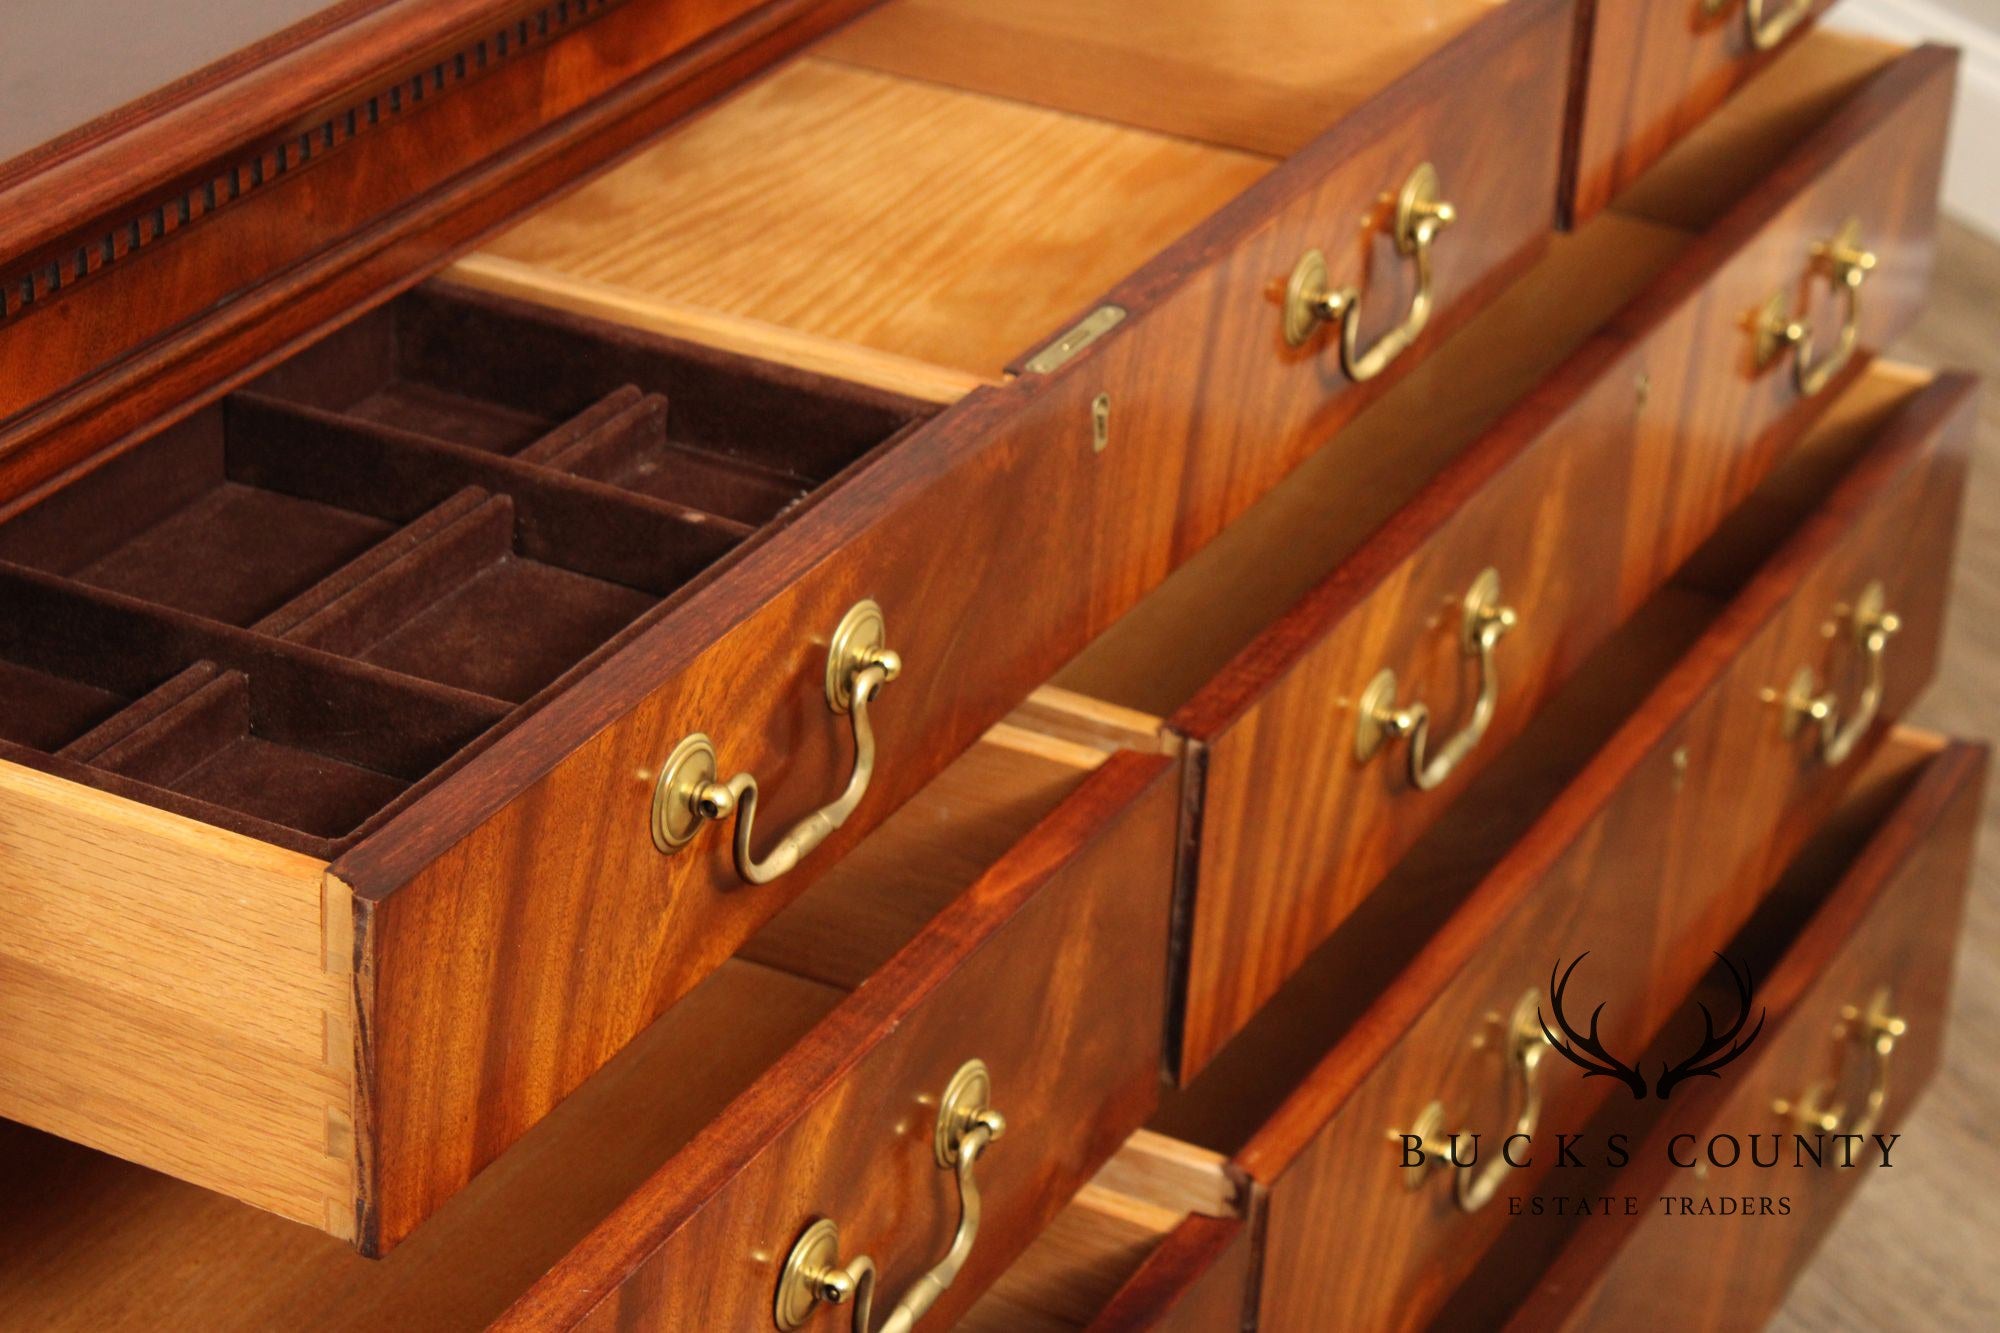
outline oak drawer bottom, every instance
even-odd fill
[[[1256,1248],[1253,1219],[1245,1215],[1247,1201],[1222,1156],[1162,1135],[1141,1130],[1119,1152],[957,1325],[961,1333],[1054,1333],[1085,1328],[1100,1333],[1142,1329],[1200,1331],[1238,1328],[1250,1318]]]

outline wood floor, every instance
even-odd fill
[[[2000,1328],[2000,780],[1989,796],[1957,975],[1946,1066],[1905,1128],[1894,1175],[1871,1180],[1798,1283],[1772,1328],[1787,1333],[1833,1330],[1937,1330]],[[1925,365],[1973,370],[1987,380],[1950,608],[1943,668],[1912,720],[1965,737],[2000,741],[2000,246],[1955,227],[1944,234],[1930,312],[1896,353]]]

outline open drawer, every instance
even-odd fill
[[[1194,1084],[1165,1104],[1153,1127],[1231,1155],[1234,1170],[1267,1196],[1259,1307],[1267,1328],[1408,1327],[1429,1323],[1509,1228],[1507,1197],[1551,1188],[1554,1153],[1537,1152],[1517,1169],[1491,1151],[1453,1171],[1438,1153],[1451,1134],[1482,1132],[1485,1147],[1537,1127],[1572,1133],[1654,1068],[1590,1078],[1548,1049],[1543,1020],[1585,1059],[1592,1042],[1615,1054],[1645,1050],[1841,798],[1933,668],[1970,426],[1970,384],[1947,379],[1927,385],[1882,368],[1854,387],[1772,478],[1582,670],[1407,856],[1352,925],[1337,934]],[[1313,1025],[1343,1034],[1315,1065],[1299,1051],[1296,1032]],[[1899,379],[1889,401],[1843,425],[1842,416]],[[1560,988],[1568,1024],[1551,1015]]]
[[[1832,0],[1691,0],[1687,4],[1632,0],[1591,0],[1582,8],[1564,187],[1564,214],[1577,224],[1595,215],[1783,48],[1801,37]]]
[[[1905,729],[1885,743],[1840,809],[1725,955],[1754,980],[1755,1030],[1741,1058],[1644,1117],[1615,1101],[1590,1134],[1625,1133],[1632,1148],[1625,1170],[1596,1174],[1574,1192],[1638,1201],[1581,1225],[1524,1216],[1452,1310],[1491,1323],[1522,1290],[1524,1275],[1547,1271],[1510,1315],[1512,1329],[1608,1328],[1647,1314],[1649,1300],[1671,1283],[1680,1316],[1702,1327],[1761,1327],[1850,1199],[1897,1150],[1895,1137],[1940,1063],[1987,768],[1986,749]],[[1713,976],[1702,997],[1723,1022],[1746,1008],[1734,977]],[[1668,1055],[1685,1058],[1700,1032],[1676,1032]],[[1900,1152],[1924,1152],[1913,1139]]]
[[[1017,1330],[1089,1329],[1094,1333],[1168,1329],[1194,1333],[1250,1327],[1254,1314],[1254,1268],[1257,1249],[1255,1220],[1242,1214],[1252,1201],[1237,1187],[1222,1156],[1143,1130],[1135,1135],[958,1323],[961,1333],[1013,1333]]]
[[[1079,698],[1041,697],[1051,715],[1070,710],[1083,734],[1116,723],[1134,744],[1162,730],[1186,756],[1184,849],[1178,891],[1176,1018],[1168,1055],[1181,1082],[1194,1078],[1320,944],[1365,906],[1401,857],[1586,661],[1781,460],[1846,382],[1916,314],[1929,275],[1937,171],[1951,86],[1950,59],[1817,33],[1798,46],[1645,181],[1630,202],[1559,242],[1532,272],[1071,664],[1056,681]],[[1759,364],[1748,317],[1776,293],[1807,302],[1821,335],[1808,372],[1782,357]],[[1811,254],[1855,219],[1874,256],[1860,306],[1845,310]],[[1419,456],[1440,468],[1420,489],[1407,463]],[[1850,314],[1840,366],[1824,347]]]
[[[1425,1309],[1483,1250],[1492,1211],[1460,1213],[1445,1181],[1403,1192],[1385,1133],[1438,1100],[1459,1117],[1507,1115],[1492,1050],[1469,1046],[1487,1014],[1541,983],[1554,954],[1599,951],[1589,975],[1627,1038],[1696,981],[1708,948],[1729,937],[1929,670],[1969,418],[1968,385],[1881,370],[1852,390],[1745,511],[1588,667],[1486,780],[1507,799],[1462,803],[1413,852],[1402,902],[1449,922],[1426,944],[1413,931],[1381,933],[1301,976],[1321,989],[1273,1029],[1260,1017],[1201,1080],[1156,1112],[1168,910],[1178,802],[1170,755],[1102,750],[1007,724],[970,750],[383,1262],[368,1263],[328,1238],[139,1167],[23,1129],[11,1131],[0,1321],[52,1327],[265,1327],[306,1310],[354,1326],[480,1327],[514,1302],[501,1326],[761,1327],[775,1314],[786,1275],[873,1258],[885,1307],[949,1253],[963,1262],[927,1317],[945,1324],[1022,1278],[1026,1253],[1085,1184],[1141,1203],[1105,1302],[1074,1317],[1231,1306],[1243,1226],[1266,1236],[1256,1297],[1266,1327],[1323,1327],[1325,1310]],[[1872,717],[1843,763],[1828,763],[1816,736],[1784,734],[1781,690],[1805,663],[1845,702],[1861,688],[1852,636],[1821,633],[1832,609],[1874,577],[1903,622]],[[1005,1126],[939,1114],[973,1058]],[[1185,1147],[1146,1154],[1174,1165],[1171,1189],[1131,1163],[1129,1136],[1147,1120]],[[1351,1020],[1346,1036],[1295,1088],[1300,1038]],[[1579,1114],[1588,1102],[1548,1071],[1549,1116]],[[957,1248],[961,1182],[981,1195],[978,1224]],[[1611,964],[1624,951],[1662,961],[1657,988],[1637,984],[1652,968]],[[790,1307],[807,1327],[849,1317],[802,1301]],[[939,1166],[977,1138],[967,1171]],[[1773,532],[1797,530],[1767,559]]]
[[[0,1324],[7,1327],[264,1329],[304,1321],[316,1328],[483,1328],[551,1265],[559,1269],[521,1319],[536,1328],[580,1314],[611,1288],[566,1277],[659,1248],[660,1286],[618,1298],[686,1310],[687,1327],[768,1327],[789,1249],[821,1218],[836,1224],[839,1257],[872,1256],[894,1294],[936,1260],[960,1219],[956,1172],[939,1155],[963,1152],[965,1188],[981,1202],[964,1268],[933,1318],[962,1310],[1092,1176],[1156,1106],[1175,789],[1164,756],[1104,754],[1005,724],[993,730],[385,1259],[366,1260],[336,1240],[186,1183],[17,1125],[0,1142],[1,1205]]]
[[[1607,1041],[1649,1035],[1744,919],[1931,671],[1971,419],[1969,383],[1880,368],[1848,391],[1767,483],[1589,663],[1464,801],[1415,846],[1365,930],[1341,933],[1199,1080],[1161,1105],[1148,1136],[1118,1155],[1040,1241],[981,1223],[970,1247],[947,1245],[951,1214],[917,1207],[921,1244],[884,1263],[873,1231],[837,1250],[844,1264],[865,1247],[879,1260],[879,1308],[925,1286],[916,1275],[948,1253],[967,1260],[930,1315],[944,1324],[990,1286],[974,1317],[1078,1325],[1115,1316],[1142,1327],[1186,1310],[1237,1309],[1245,1263],[1267,1328],[1366,1327],[1423,1317],[1478,1258],[1503,1220],[1476,1200],[1463,1212],[1447,1182],[1403,1191],[1388,1128],[1506,1115],[1506,1054],[1519,1043],[1489,1039],[1541,985],[1554,958],[1595,951],[1589,982],[1617,1018]],[[845,1135],[786,1100],[797,1078],[787,1059],[626,1201],[512,1308],[506,1328],[734,1326],[767,1317],[786,1263],[814,1215],[840,1216],[813,1164],[832,1154],[854,1159]],[[1115,715],[1098,734],[1059,743],[1086,755],[1093,739],[1113,753],[1044,830],[1123,770],[1170,760],[1116,747]],[[823,953],[839,947],[814,889],[767,930]],[[1835,701],[1840,725],[1804,734],[1785,724],[1799,666]],[[1597,1085],[1541,1071],[1550,1123],[1594,1109]],[[1882,625],[1856,595],[1874,580],[1901,621],[1888,660],[1871,647]],[[1039,857],[1036,835],[1016,848],[967,898]],[[1045,958],[1010,979],[1048,978],[1051,997],[1067,988],[1068,965]],[[848,1320],[849,1311],[795,1311],[805,1327]],[[1171,819],[1170,784],[1158,784],[1148,815]],[[807,1269],[825,1283],[839,1278],[830,1248]],[[1148,972],[1139,936],[1117,966]],[[896,964],[856,994],[903,983]],[[1129,1103],[1099,1111],[1099,1125],[1116,1125]],[[1149,849],[1170,854],[1168,830],[1155,828]],[[1041,701],[1020,716],[1037,726],[1049,713]],[[1132,875],[1157,871],[1120,852]],[[767,1139],[773,1115],[798,1117]],[[1235,1250],[1246,1228],[1260,1255]]]
[[[795,59],[509,234],[457,276],[392,301],[61,476],[0,512],[0,737],[8,852],[0,861],[0,910],[35,927],[0,944],[0,1112],[387,1251],[1390,380],[1427,353],[1546,244],[1562,104],[1548,70],[1568,46],[1568,0],[1452,5],[1450,22],[1401,25],[1395,60],[1347,52],[1348,84],[1292,160],[864,68],[822,50]],[[1351,323],[1375,383],[1354,387],[1326,329],[1288,343],[1277,286],[1315,246],[1367,309]],[[1398,233],[1391,197],[1430,160],[1458,220],[1413,189]],[[1186,373],[1217,335],[1217,308],[1231,309],[1230,369]],[[569,266],[622,253],[633,274]],[[1100,306],[1118,310],[1068,338],[1064,325]],[[1472,115],[1473,96],[1504,100],[1506,117]],[[692,285],[649,288],[654,261]],[[903,267],[879,285],[857,256]]]

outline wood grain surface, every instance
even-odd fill
[[[1133,315],[1058,372],[976,391],[894,448],[865,461],[785,528],[689,588],[673,612],[341,859],[334,868],[361,898],[365,1032],[360,1133],[375,1153],[366,1163],[364,1244],[392,1244],[1027,694],[1245,508],[1391,377],[1351,390],[1324,349],[1286,354],[1267,287],[1338,219],[1400,177],[1457,113],[1435,90],[1476,69],[1519,115],[1435,140],[1438,155],[1482,213],[1439,265],[1438,337],[1465,320],[1546,244],[1553,160],[1518,154],[1555,136],[1561,99],[1540,75],[1540,58],[1566,38],[1566,3],[1531,0],[1502,8],[1165,252],[1112,295]],[[772,886],[743,888],[718,829],[673,859],[655,851],[647,827],[654,769],[674,739],[698,729],[713,735],[725,769],[757,774],[763,828],[782,829],[845,785],[851,741],[824,703],[824,640],[843,612],[864,595],[880,602],[906,668],[874,708],[877,773],[863,807],[798,870]],[[1028,542],[998,493],[1035,496],[1037,529],[1074,539]],[[1092,400],[1113,397],[1112,445],[1092,449]]]
[[[1857,1191],[1896,1190],[1899,1178],[1880,1171],[1872,1142],[1856,1167],[1809,1170],[1673,1170],[1666,1153],[1671,1137],[1790,1128],[1772,1109],[1777,1099],[1796,1101],[1809,1086],[1830,1081],[1829,1104],[1846,1109],[1845,1129],[1856,1123],[1876,1070],[1852,1037],[1835,1036],[1844,1005],[1866,1012],[1881,988],[1888,987],[1890,1011],[1908,1024],[1887,1066],[1888,1099],[1877,1132],[1900,1136],[1893,1172],[1923,1150],[1922,1138],[1904,1133],[1910,1110],[1926,1089],[1941,1059],[1958,935],[1984,797],[1985,748],[1961,744],[1937,752],[1843,877],[1821,886],[1832,891],[1776,967],[1758,982],[1756,998],[1767,1024],[1748,1060],[1731,1068],[1721,1082],[1692,1085],[1658,1122],[1633,1138],[1633,1168],[1593,1188],[1636,1194],[1645,1202],[1638,1218],[1613,1215],[1579,1230],[1508,1325],[1515,1330],[1625,1327],[1658,1313],[1662,1291],[1672,1288],[1675,1318],[1708,1330],[1750,1330],[1764,1326],[1816,1246]],[[1662,1214],[1660,1195],[1678,1196],[1697,1208],[1726,1196],[1784,1197],[1789,1211],[1727,1220]]]
[[[167,1172],[343,1238],[354,1233],[353,1035],[349,901],[318,860],[10,764],[0,764],[0,911],[10,923],[0,943],[0,1114]]]
[[[1364,0],[1117,0],[1034,0],[997,7],[972,0],[890,0],[830,37],[819,49],[830,57],[878,69],[1252,152],[1283,156],[1295,151],[1491,9],[1490,0],[1417,0],[1386,7]]]
[[[483,253],[644,296],[745,317],[983,376],[995,376],[1012,359],[1061,329],[1073,313],[1266,174],[1270,160],[810,57],[788,63],[692,124],[490,242]]]
[[[1825,125],[1575,355],[1168,720],[1194,746],[1201,815],[1181,892],[1192,914],[1179,1076],[1189,1080],[1352,910],[1510,736],[1517,734],[1554,690],[1672,572],[1781,457],[1810,413],[1782,365],[1759,373],[1739,341],[1740,314],[1796,280],[1800,254],[1847,213],[1862,214],[1895,276],[1864,314],[1863,346],[1882,346],[1913,319],[1928,273],[1951,60],[1926,51],[1890,67]],[[1419,793],[1408,784],[1404,746],[1393,743],[1367,765],[1354,760],[1355,698],[1380,667],[1397,671],[1400,703],[1427,702],[1440,744],[1467,712],[1480,685],[1460,649],[1456,604],[1482,569],[1492,566],[1521,622],[1495,653],[1502,700],[1487,739],[1440,789]],[[1577,560],[1589,551],[1617,552],[1617,559]]]
[[[1578,224],[1595,214],[1744,82],[1761,70],[1778,52],[1758,50],[1751,40],[1745,18],[1745,0],[1734,0],[1719,13],[1710,15],[1701,0],[1588,0],[1582,22],[1566,201],[1570,218]],[[1832,0],[1807,0],[1815,15]],[[1795,40],[1809,29],[1800,26],[1788,40]],[[1793,8],[1766,4],[1765,11]]]
[[[9,1185],[0,1207],[0,1326],[94,1333],[155,1333],[163,1328],[265,1333],[274,1328],[353,1333],[422,1328],[427,1333],[475,1333],[492,1319],[668,1157],[725,1109],[733,1097],[837,1005],[842,992],[753,965],[723,967],[392,1256],[368,1259],[338,1240],[222,1195],[16,1125],[0,1125],[0,1175]]]
[[[1197,1214],[1188,1216],[1150,1254],[1104,1305],[1088,1326],[1090,1333],[1135,1333],[1139,1330],[1156,1330],[1160,1333],[1208,1333],[1251,1326],[1257,1247],[1254,1224],[1240,1219]]]
[[[933,1262],[958,1221],[952,1178],[935,1166],[925,1125],[950,1074],[969,1057],[986,1060],[1008,1131],[977,1164],[983,1213],[966,1267],[930,1315],[943,1325],[965,1310],[1144,1119],[1156,1101],[1167,901],[1157,890],[1172,855],[1176,791],[1164,756],[1114,756],[1010,853],[610,1216],[501,1320],[497,1328],[751,1328],[768,1320],[780,1268],[793,1240],[818,1215],[837,1220],[843,1256],[872,1255],[889,1300]],[[1045,979],[1034,1005],[1022,1004],[1017,979],[1029,973]]]
[[[1914,1333],[1939,1327],[1980,1327],[2000,1320],[2000,1287],[1989,1278],[1986,1258],[2000,1243],[2000,1196],[1990,1186],[2000,1175],[2000,1146],[1986,1130],[1991,1107],[2000,1103],[2000,841],[2000,811],[1990,787],[1956,972],[1944,1067],[1906,1126],[1910,1150],[1894,1179],[1877,1179],[1849,1208],[1798,1281],[1771,1326],[1780,1333],[1862,1328]],[[1950,734],[1992,737],[1996,729],[1995,671],[2000,669],[2000,400],[1989,390],[1981,393],[1960,556],[1953,569],[1942,664],[1937,682],[1911,716]],[[1961,225],[1948,223],[1942,228],[1937,280],[1924,316],[1896,352],[1923,362],[1967,366],[1990,381],[2000,375],[1995,309],[2000,309],[2000,246]]]
[[[221,109],[197,99],[164,111],[100,158],[85,154],[27,179],[9,196],[8,227],[74,219],[65,201],[102,191],[119,200],[160,161],[181,162],[179,144],[214,144],[162,194],[140,194],[144,211],[47,239],[47,253],[73,270],[65,285],[44,264],[33,271],[40,297],[7,320],[0,345],[0,495],[12,497],[105,447],[197,410],[287,355],[431,274],[474,241],[847,17],[866,0],[632,0],[595,6],[590,23],[565,27],[585,10],[518,0],[408,0],[377,8],[381,23],[349,25],[362,39],[335,55],[308,46],[221,90]],[[297,90],[346,88],[356,100],[319,101],[324,127],[281,115],[275,139],[258,127]],[[205,217],[210,185],[227,208]],[[470,25],[469,46],[438,41]],[[179,226],[199,211],[203,226]]]
[[[1970,422],[1968,382],[1947,380],[1916,398],[1814,516],[1749,583],[1621,731],[1237,1157],[1246,1173],[1272,1186],[1261,1315],[1281,1327],[1412,1326],[1430,1318],[1505,1224],[1497,1210],[1461,1215],[1439,1181],[1414,1194],[1386,1187],[1394,1164],[1381,1136],[1437,1096],[1460,1121],[1502,1116],[1496,1060],[1474,1044],[1485,1025],[1543,982],[1547,966],[1589,950],[1598,961],[1592,998],[1606,1003],[1606,1041],[1613,1049],[1642,1047],[1698,978],[1843,789],[1852,766],[1831,770],[1779,732],[1777,712],[1759,691],[1827,651],[1827,613],[1870,575],[1884,578],[1919,630],[1891,671],[1882,717],[1903,709],[1932,669]],[[1555,1073],[1544,1087],[1548,1123],[1581,1123],[1603,1099],[1595,1084]],[[1342,1235],[1369,1237],[1366,1247],[1329,1250],[1326,1226],[1339,1216]],[[1547,1162],[1511,1176],[1515,1189],[1531,1187]],[[1629,910],[1635,898],[1660,904],[1644,917]]]

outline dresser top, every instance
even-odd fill
[[[25,155],[45,156],[143,115],[148,108],[195,94],[240,73],[268,50],[294,45],[386,0],[349,0],[329,5],[326,0],[207,0],[195,10],[148,0],[98,0],[85,4],[42,7],[35,19],[34,41],[0,45],[0,174],[11,174]]]

